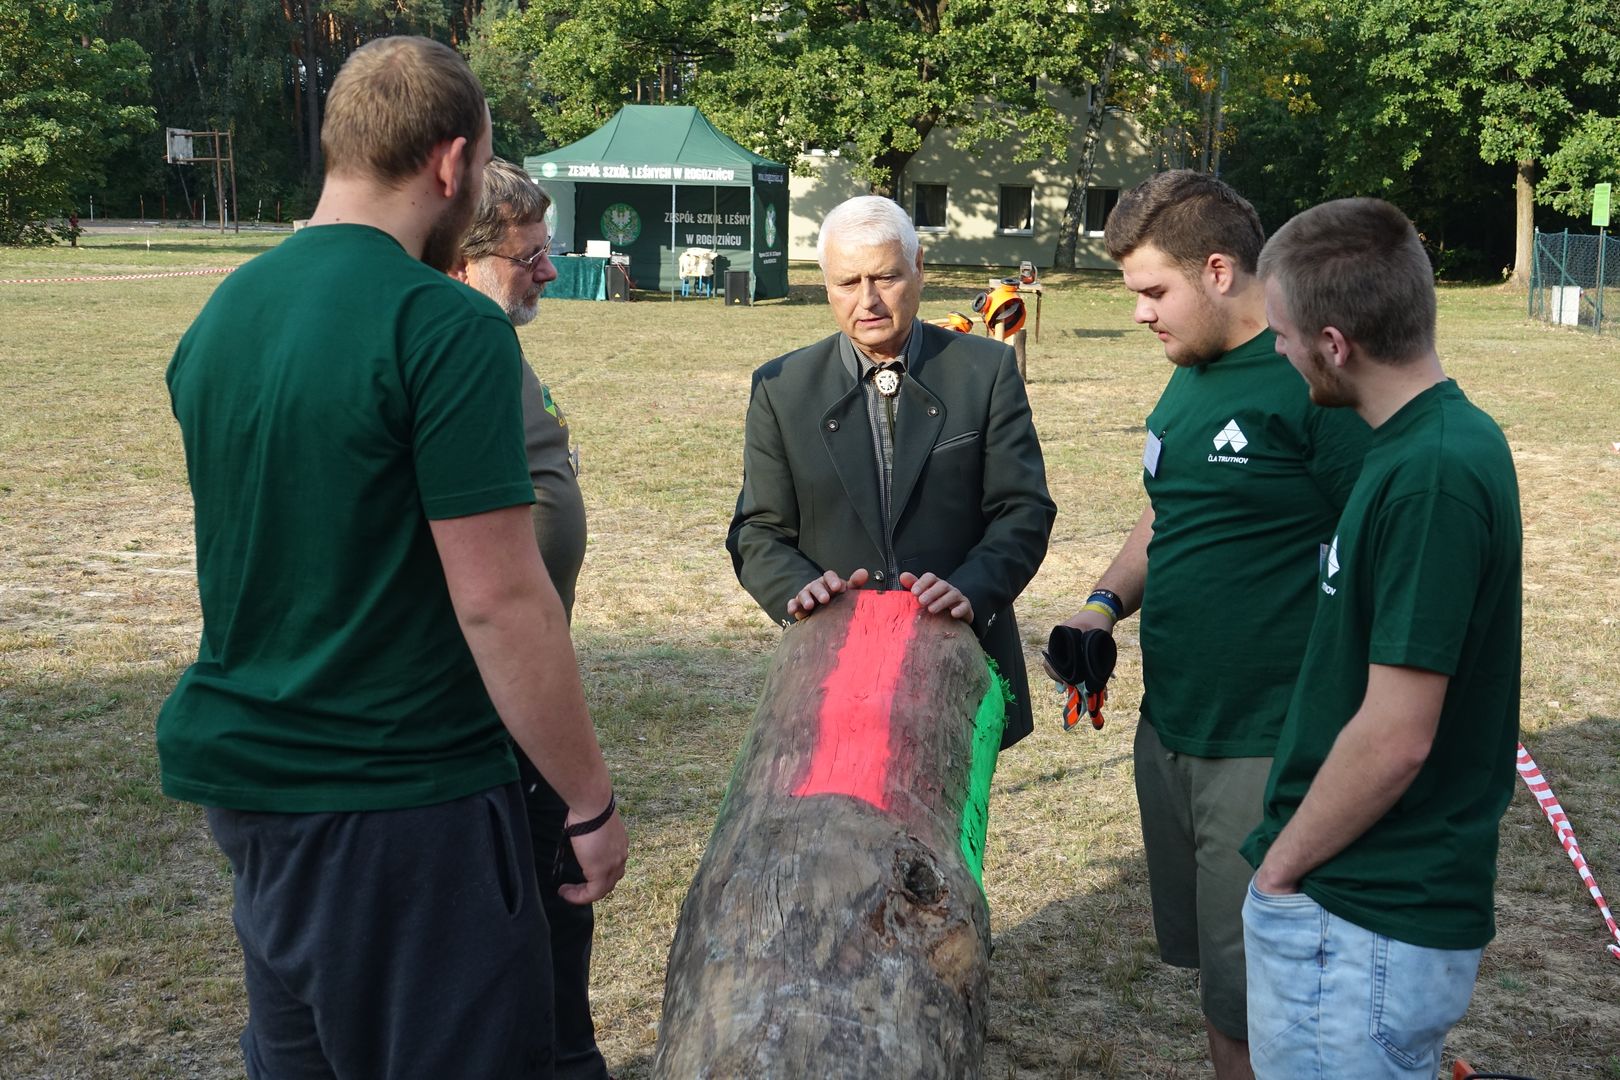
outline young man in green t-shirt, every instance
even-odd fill
[[[1123,196],[1105,224],[1105,243],[1136,298],[1135,318],[1157,335],[1175,369],[1147,422],[1143,480],[1150,504],[1070,626],[1105,629],[1139,609],[1144,691],[1135,744],[1135,772],[1156,934],[1164,962],[1197,969],[1210,1051],[1219,1080],[1249,1077],[1241,906],[1251,871],[1237,847],[1260,818],[1261,796],[1310,623],[1317,562],[1359,469],[1369,432],[1354,414],[1316,407],[1274,350],[1255,267],[1265,236],[1249,202],[1213,176],[1181,169],[1152,177]]]
[[[1498,823],[1513,791],[1520,688],[1521,523],[1514,463],[1501,430],[1446,377],[1436,352],[1434,275],[1415,229],[1399,210],[1378,199],[1349,199],[1324,204],[1295,217],[1272,237],[1259,268],[1277,344],[1322,405],[1356,411],[1374,430],[1364,466],[1320,566],[1315,620],[1266,791],[1264,819],[1243,848],[1257,868],[1244,905],[1251,1047],[1257,1077],[1371,1076],[1433,1078],[1446,1034],[1466,1011],[1483,948],[1494,934],[1493,903]]]
[[[563,612],[534,544],[519,405],[521,357],[509,319],[490,300],[445,275],[477,203],[492,136],[482,88],[457,52],[425,38],[377,39],[351,54],[329,91],[321,139],[327,177],[310,225],[224,280],[176,349],[167,377],[193,492],[202,632],[198,655],[160,711],[156,732],[165,793],[205,806],[209,827],[230,863],[250,1016],[240,1043],[251,1080],[296,1076],[419,1078],[550,1077],[552,1060],[550,958],[509,732],[563,796],[586,881],[563,889],[582,903],[606,895],[623,873],[627,840],[585,706]]]

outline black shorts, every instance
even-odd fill
[[[548,939],[520,786],[515,782],[438,805],[389,811],[283,814],[207,809],[210,828],[234,871],[234,921],[243,951],[250,1018],[241,1040],[247,1074],[253,1080],[430,1080],[552,1077],[552,995]]]

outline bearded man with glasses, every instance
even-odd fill
[[[559,894],[559,886],[583,880],[571,844],[562,832],[568,806],[527,758],[515,748],[529,822],[542,901],[550,929],[555,1008],[556,1074],[559,1080],[603,1080],[608,1073],[595,1036],[588,995],[594,915],[591,905],[570,903]],[[450,274],[498,303],[516,328],[534,321],[545,286],[558,275],[549,257],[551,242],[545,217],[552,201],[520,167],[496,157],[483,168],[483,196]],[[522,369],[522,407],[527,459],[534,490],[533,526],[542,559],[570,619],[586,543],[585,507],[577,480],[577,457],[570,451],[568,420],[526,357]]]

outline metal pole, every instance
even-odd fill
[[[1527,316],[1534,317],[1537,313],[1539,290],[1538,286],[1541,244],[1541,235],[1538,227],[1533,230],[1532,259],[1530,289],[1527,298]]]
[[[231,187],[231,203],[234,213],[235,231],[239,236],[240,230],[240,213],[239,209],[234,158],[234,128],[226,133],[226,140]]]
[[[226,215],[227,209],[223,189],[222,158],[219,132],[213,132],[213,137],[215,145],[213,158],[215,167],[216,181],[215,191],[219,206],[220,233],[222,237],[226,229]]]
[[[670,293],[672,302],[676,301],[677,291],[678,267],[676,247],[677,240],[676,236],[677,200],[677,186],[672,183],[671,188],[671,262],[671,279]]]
[[[1595,309],[1595,331],[1601,335],[1603,329],[1604,313],[1605,258],[1606,252],[1606,229],[1600,228],[1598,239],[1597,286]]]

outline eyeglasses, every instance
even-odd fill
[[[526,259],[519,258],[499,253],[492,253],[495,257],[499,257],[522,267],[532,275],[538,267],[541,261],[551,253],[551,243],[549,239],[535,254]]]

